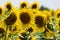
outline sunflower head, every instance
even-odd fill
[[[2,14],[2,8],[0,8],[0,14]]]
[[[47,39],[48,37],[48,39],[53,38],[54,38],[54,37],[56,33],[54,32],[52,32],[46,28],[45,29],[44,33],[45,35],[46,36],[42,36]]]
[[[59,8],[56,12],[56,17],[59,18],[60,18],[60,10]]]
[[[39,13],[35,18],[35,24],[39,27],[41,27],[45,25],[45,22],[44,24],[45,20],[45,19],[43,15],[39,15]]]
[[[60,17],[60,13],[58,13],[57,17]]]
[[[44,18],[41,16],[36,16],[35,20],[36,22],[34,23],[38,26],[36,27],[42,27],[44,25],[43,21],[44,23]]]
[[[57,16],[58,19],[60,17],[60,13],[58,13]]]
[[[5,5],[5,6],[7,10],[11,10],[12,8],[11,2],[7,2]]]
[[[46,16],[41,14],[43,13],[41,12],[37,12],[35,15],[34,19],[36,20],[34,20],[35,22],[34,21],[37,31],[39,28],[39,31],[43,32],[45,30],[44,27],[46,23]]]
[[[53,17],[55,15],[55,11],[52,9],[51,8],[50,12]]]
[[[32,3],[30,8],[33,9],[39,9],[39,7],[40,7],[38,2],[34,2],[33,5]]]
[[[47,38],[54,38],[55,37],[55,33],[53,32],[46,32],[47,36]]]
[[[5,29],[0,27],[0,38],[3,37],[4,37],[5,33]]]
[[[24,13],[24,11],[21,15],[20,13],[20,18],[23,23],[24,24],[28,24],[30,21],[30,17],[28,13]],[[27,19],[27,20],[26,21],[26,19]]]
[[[0,6],[0,15],[3,15],[5,10],[5,9]]]
[[[5,20],[6,25],[12,25],[16,22],[17,18],[14,12],[12,12],[10,16],[6,19]]]
[[[28,5],[28,2],[24,2],[20,3],[20,8],[22,8],[26,7],[27,9]]]
[[[44,15],[45,14],[47,18],[47,22],[51,22],[52,20],[52,16],[50,12],[46,10],[43,10]]]
[[[26,27],[25,28],[29,26],[31,27],[31,25],[33,21],[33,15],[31,11],[32,10],[26,9],[25,8],[21,10],[21,13],[19,10],[20,14],[19,12],[19,17],[20,23],[24,26],[25,24]]]
[[[51,17],[51,15],[49,11],[45,10],[43,10],[43,15],[44,13],[47,17]]]
[[[60,20],[56,21],[58,22],[57,25],[59,32],[60,30]]]
[[[36,13],[40,10],[31,10],[34,15]]]

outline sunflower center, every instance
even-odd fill
[[[30,32],[34,31],[33,30],[31,27],[27,30]]]
[[[2,9],[0,7],[0,14],[2,14]]]
[[[40,27],[44,26],[44,18],[41,16],[37,16],[35,19],[35,24],[38,26],[36,27]]]
[[[60,28],[60,20],[58,24],[59,26]]]
[[[0,37],[4,37],[5,30],[1,28],[0,29],[0,35],[1,33]]]
[[[24,2],[21,6],[22,8],[26,7],[26,4]]]
[[[59,18],[60,17],[60,13],[58,13],[57,17]]]
[[[60,22],[59,25],[60,27]]]
[[[8,8],[9,11],[11,9],[11,5],[9,4],[8,3],[6,7]]]
[[[17,18],[15,14],[13,12],[6,20],[5,18],[5,23],[8,25],[13,25],[15,22]]]
[[[28,24],[30,21],[30,17],[28,13],[23,13],[21,14],[20,15],[20,20],[21,20],[23,24]]]
[[[36,9],[37,7],[36,3],[35,5],[34,3],[32,6],[32,9]]]

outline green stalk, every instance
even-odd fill
[[[10,26],[6,26],[6,29],[5,36],[4,40],[7,40],[7,35],[8,27]]]

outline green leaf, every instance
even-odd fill
[[[52,31],[54,31],[53,24],[47,23],[47,28]]]

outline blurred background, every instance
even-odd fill
[[[39,2],[42,7],[45,7],[51,9],[52,8],[56,10],[56,9],[60,8],[60,0],[0,0],[0,6],[4,7],[4,4],[6,4],[6,2],[11,1],[13,5],[13,6],[18,7],[19,7],[20,2],[26,1],[30,4],[29,5],[34,2],[36,1]]]

